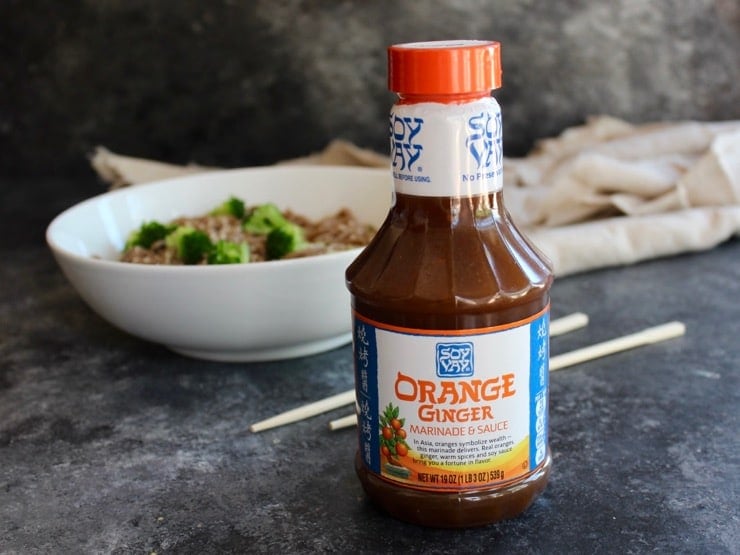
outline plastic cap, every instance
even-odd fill
[[[410,43],[393,45],[388,48],[388,86],[391,91],[402,94],[460,94],[490,91],[501,86],[501,68],[500,43],[492,41],[461,40],[457,41],[438,41]]]

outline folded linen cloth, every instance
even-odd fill
[[[740,121],[655,123],[635,125],[607,116],[590,117],[584,125],[567,129],[559,136],[541,140],[526,157],[504,159],[504,179],[506,204],[515,222],[552,261],[558,276],[711,248],[733,237],[740,237]],[[178,166],[119,155],[99,146],[90,160],[96,171],[113,188],[212,169],[196,165]],[[280,163],[296,164],[357,165],[375,167],[389,167],[388,157],[341,140],[334,140],[320,153]]]

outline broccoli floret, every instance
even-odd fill
[[[242,220],[245,216],[245,204],[241,199],[232,196],[221,204],[213,209],[210,213],[210,215],[230,215]]]
[[[288,254],[304,248],[309,244],[305,239],[302,228],[296,224],[287,221],[281,226],[276,228],[269,232],[266,239],[266,253],[268,261],[282,258]]]
[[[175,248],[178,256],[185,264],[196,264],[200,262],[212,251],[214,247],[208,235],[204,232],[188,226],[179,226],[171,233],[166,238],[166,244],[171,247]]]
[[[165,225],[156,221],[149,221],[142,224],[140,228],[131,232],[128,237],[125,246],[125,250],[138,246],[145,248],[150,248],[156,241],[164,239],[170,233],[175,229],[175,226],[169,225]]]
[[[287,223],[287,221],[277,206],[271,203],[267,203],[255,207],[247,217],[243,225],[245,231],[256,234],[265,235],[269,234],[273,230]]]
[[[219,240],[214,246],[208,256],[208,264],[236,264],[249,262],[250,256],[250,250],[248,244],[244,243],[239,244],[223,240]]]

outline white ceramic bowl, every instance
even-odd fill
[[[362,249],[303,258],[238,265],[208,266],[158,266],[124,263],[116,261],[130,232],[148,220],[168,221],[178,216],[203,214],[233,194],[251,205],[269,201],[314,219],[331,214],[341,207],[349,207],[361,221],[380,226],[391,202],[392,183],[388,170],[347,167],[309,166],[277,166],[210,172],[125,188],[88,199],[56,216],[47,229],[46,240],[64,274],[87,304],[105,320],[134,336],[164,345],[179,353],[198,358],[227,361],[252,361],[291,358],[318,353],[350,342],[351,323],[349,295],[344,282],[344,270]]]

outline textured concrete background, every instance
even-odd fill
[[[497,95],[504,111],[506,153],[523,155],[537,138],[554,134],[594,113],[612,114],[633,121],[740,118],[740,0],[438,0],[413,2],[349,0],[280,1],[110,0],[0,0],[0,174],[89,174],[86,156],[99,143],[121,153],[182,163],[192,161],[207,165],[236,166],[270,163],[322,149],[331,138],[342,137],[385,153],[386,149],[386,116],[393,98],[385,89],[385,48],[389,43],[450,38],[491,38],[503,42],[504,88]]]

